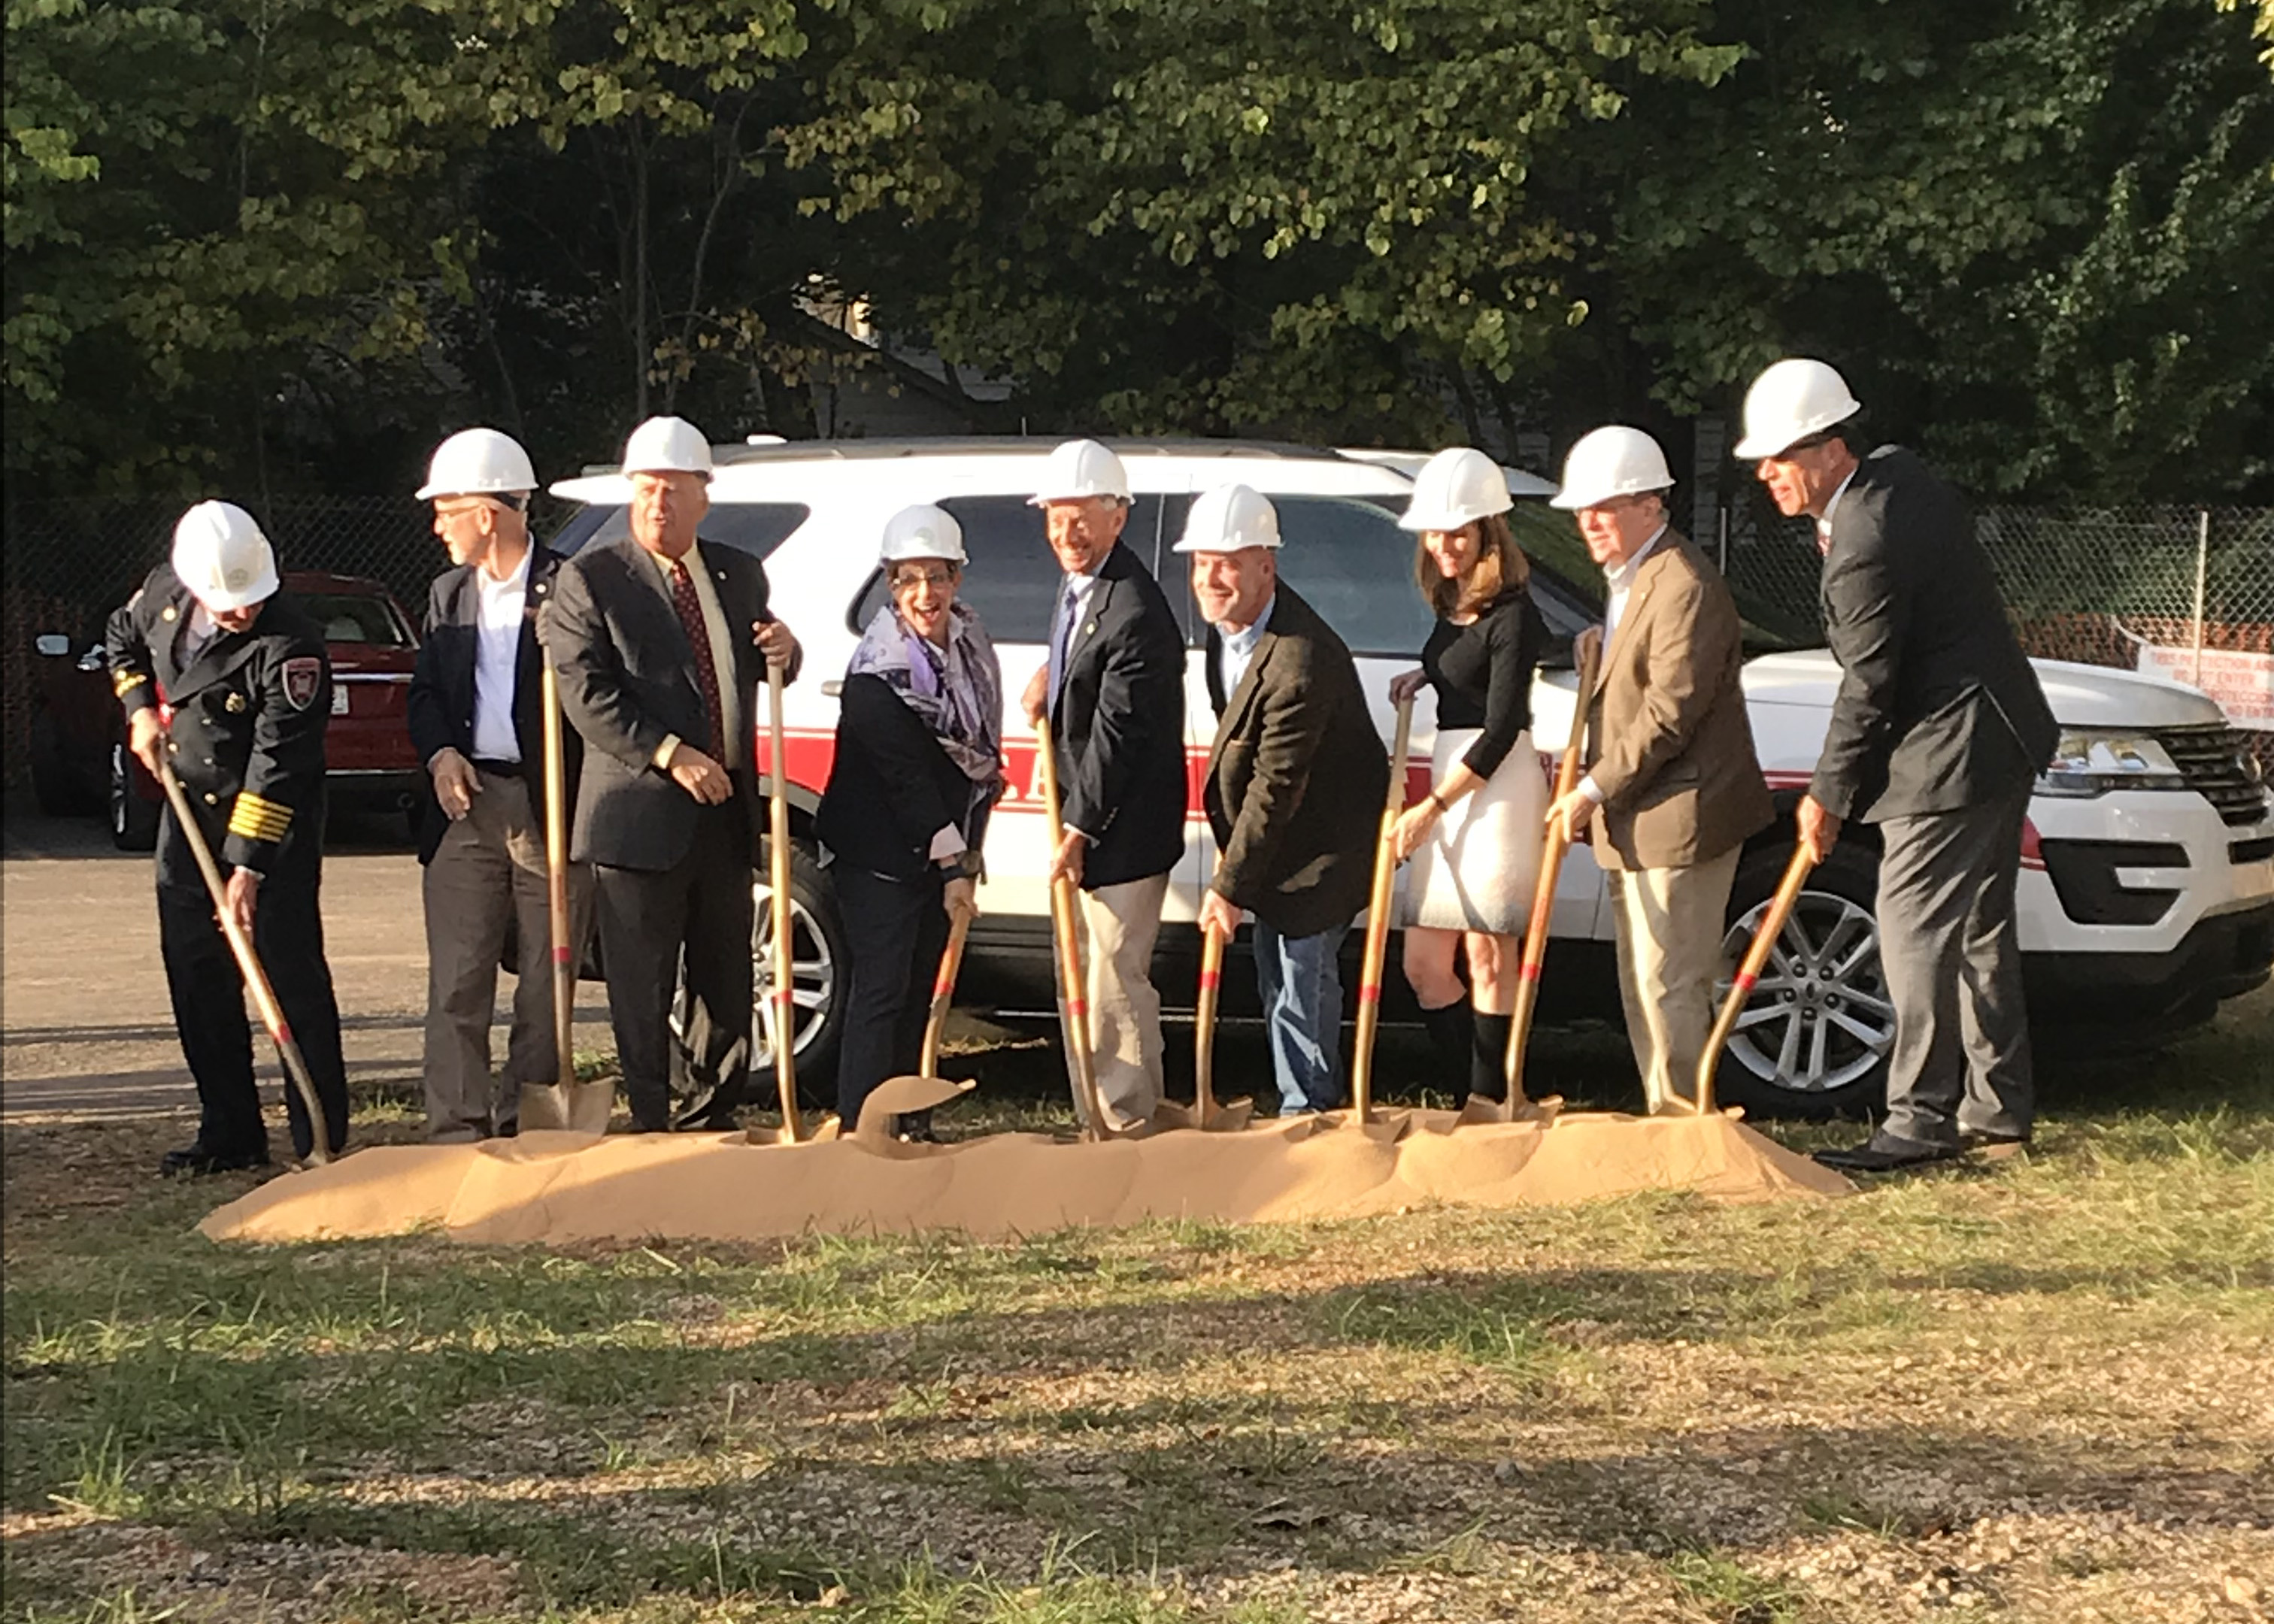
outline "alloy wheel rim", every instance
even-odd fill
[[[1876,921],[1867,909],[1830,892],[1803,891],[1729,1038],[1727,1053],[1755,1078],[1783,1089],[1803,1094],[1826,1094],[1847,1087],[1867,1077],[1884,1061],[1894,1041],[1894,1011],[1886,986]],[[1723,974],[1717,982],[1716,1000],[1728,996],[1731,973],[1767,907],[1765,901],[1748,911],[1731,928],[1723,944]]]

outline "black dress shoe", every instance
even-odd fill
[[[1960,1155],[1960,1147],[1932,1144],[1882,1132],[1875,1132],[1870,1139],[1859,1147],[1816,1152],[1813,1159],[1827,1168],[1845,1172],[1888,1172],[1935,1164]]]
[[[2018,1155],[2029,1147],[2029,1136],[1982,1132],[1966,1132],[1962,1133],[1962,1147],[1965,1154],[1984,1161],[1992,1162],[2007,1160]]]
[[[270,1159],[265,1149],[257,1151],[217,1152],[200,1143],[165,1154],[158,1169],[162,1177],[201,1177],[255,1169],[270,1165]]]

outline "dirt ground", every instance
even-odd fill
[[[0,1138],[6,1352],[3,1617],[42,1624],[139,1620],[779,1620],[822,1612],[885,1624],[1574,1620],[1587,1624],[1863,1624],[1962,1617],[2043,1624],[2263,1621],[2274,1609],[2274,996],[2261,994],[2172,1050],[2050,1074],[2041,1142],[2027,1159],[1879,1182],[1849,1199],[1728,1209],[1665,1196],[1506,1214],[1440,1210],[1295,1226],[1166,1223],[981,1244],[953,1237],[527,1249],[461,1247],[433,1237],[277,1248],[213,1246],[192,1226],[251,1177],[163,1184],[148,1169],[184,1132],[182,1094],[165,1094],[158,1006],[123,984],[76,1049],[69,1009],[132,959],[73,908],[147,900],[140,866],[11,853],[7,868],[8,1114]],[[148,1045],[134,1083],[91,1110],[18,1109],[19,1052],[40,1084],[103,1043]],[[360,1142],[413,1138],[413,1103],[373,1025],[351,1028]],[[968,1052],[960,1064],[1008,1086],[953,1113],[956,1132],[1048,1123],[1058,1107],[1013,1103],[1050,1056],[1013,1048]],[[361,984],[391,988],[398,1021],[423,1001],[416,974],[373,958]],[[1801,1148],[1846,1131],[1774,1128]]]

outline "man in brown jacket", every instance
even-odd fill
[[[1178,552],[1191,556],[1193,594],[1209,627],[1205,654],[1207,687],[1218,723],[1203,786],[1203,804],[1222,855],[1199,911],[1200,927],[1229,942],[1245,909],[1255,918],[1252,942],[1283,1115],[1335,1109],[1342,1103],[1338,948],[1353,916],[1365,906],[1389,766],[1347,647],[1315,611],[1277,578],[1278,523],[1273,506],[1254,490],[1236,484],[1209,491],[1194,500]]]
[[[1773,808],[1758,766],[1741,688],[1741,622],[1728,589],[1693,545],[1668,525],[1664,494],[1673,483],[1660,447],[1640,430],[1615,426],[1595,430],[1572,447],[1554,506],[1575,512],[1583,538],[1607,579],[1604,655],[1588,705],[1587,776],[1548,810],[1573,838],[1593,817],[1593,853],[1605,870],[1615,911],[1619,977],[1629,1030],[1649,1110],[1656,1115],[1689,1098],[1713,1015],[1713,994],[1730,889],[1743,841],[1771,822]]]

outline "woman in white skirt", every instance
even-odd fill
[[[1466,1091],[1497,1101],[1505,1098],[1505,1058],[1522,942],[1540,862],[1547,785],[1530,734],[1532,678],[1549,635],[1527,590],[1528,567],[1504,517],[1512,504],[1501,468],[1480,451],[1456,447],[1439,453],[1420,470],[1401,527],[1418,533],[1416,583],[1437,616],[1417,669],[1392,680],[1394,703],[1430,687],[1437,702],[1431,792],[1404,812],[1394,831],[1397,854],[1411,861],[1397,921],[1404,929],[1403,964],[1446,1074],[1464,1079]],[[1457,959],[1465,955],[1466,1004]]]

